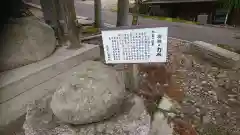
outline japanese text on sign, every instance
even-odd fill
[[[159,62],[166,62],[167,52],[167,38],[168,28],[164,27],[159,27],[157,28],[150,28],[132,29],[116,30],[112,30],[102,31],[102,35],[103,43],[105,58],[106,63],[138,63]]]

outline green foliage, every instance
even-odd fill
[[[119,11],[117,9],[117,7],[114,7],[110,9],[110,11],[115,12]]]
[[[158,20],[162,20],[172,22],[177,22],[189,24],[199,24],[197,22],[189,21],[178,18],[163,17],[157,16],[153,16],[143,15],[139,15],[145,18],[155,19]]]
[[[221,44],[217,44],[217,46],[230,51],[235,52],[236,50],[234,48],[230,47],[230,45]]]
[[[96,28],[92,26],[86,26],[88,27],[84,27],[82,32],[85,33],[91,34],[98,33],[99,32],[99,28]]]
[[[223,7],[228,9],[229,8],[240,8],[240,0],[219,0],[220,3]]]

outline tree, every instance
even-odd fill
[[[128,20],[129,4],[129,0],[118,0],[117,9],[117,24],[115,25],[120,26],[128,26]]]
[[[101,6],[101,0],[94,0],[94,7],[95,19],[94,24],[95,28],[101,28],[102,26],[102,21]]]
[[[228,10],[225,20],[225,24],[227,24],[228,19],[229,15],[233,9],[235,9],[240,8],[240,0],[219,0],[220,4],[225,8]]]
[[[78,29],[76,26],[76,16],[74,4],[74,0],[41,0],[41,5],[43,9],[44,17],[45,21],[54,28],[56,35],[61,45],[62,44],[67,44],[71,46],[69,47],[79,47],[80,45],[78,34]]]
[[[137,25],[138,24],[138,20],[139,8],[141,7],[139,7],[142,1],[143,0],[135,0],[133,11],[133,14],[132,25]]]

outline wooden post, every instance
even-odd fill
[[[139,0],[135,0],[133,11],[132,16],[133,14],[132,25],[138,25],[138,20],[139,8],[141,1]]]
[[[139,76],[138,64],[132,64],[134,65],[130,65],[128,72],[127,74],[126,72],[126,79],[128,83],[129,81],[128,87],[130,88],[128,89],[134,90],[134,91],[138,89],[139,83],[139,78],[138,74]],[[132,25],[138,25],[138,18],[139,8],[140,0],[135,0],[135,3],[133,11],[133,16]]]
[[[136,90],[138,85],[138,68],[136,64],[127,64],[127,69],[128,70],[124,71],[125,84],[126,89],[128,89],[132,91]],[[129,0],[118,0],[118,4],[117,19],[117,26],[128,26],[128,21],[129,5]]]
[[[95,13],[94,18],[95,18],[94,25],[95,28],[101,28],[102,26],[102,15],[101,11],[102,13],[101,9],[102,11],[101,6],[101,0],[94,0],[94,15]]]
[[[131,90],[129,91],[134,91],[138,89],[139,83],[139,75],[138,77],[139,73],[138,64],[127,64],[129,65],[125,65],[127,66],[127,70],[124,72],[125,84],[126,89]]]

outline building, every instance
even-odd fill
[[[215,13],[217,5],[217,0],[145,0],[142,5],[141,8],[142,13],[155,16],[162,16],[175,18],[179,18],[192,21],[196,21],[197,20],[197,16],[201,14],[205,14],[208,15],[208,23],[212,23],[211,22],[213,18],[213,14]]]
[[[240,26],[240,9],[233,9],[230,13],[228,20],[228,22],[227,23],[231,25]]]

